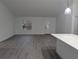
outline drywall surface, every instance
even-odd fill
[[[56,49],[57,53],[61,56],[62,59],[78,59],[78,50],[74,48],[63,42],[59,40],[57,40],[57,44]]]
[[[0,4],[0,41],[2,41],[12,36],[13,34],[13,22],[14,24],[13,18],[14,18],[12,14],[10,12],[6,6],[5,8],[5,6],[1,1]]]
[[[72,16],[70,15],[66,15],[63,13],[61,14],[57,17],[56,24],[56,32],[59,33],[72,33]]]
[[[54,17],[18,17],[20,18],[16,18],[15,31],[16,34],[42,34],[49,33],[47,34],[51,33],[55,33],[55,31],[56,25],[55,27],[56,23],[56,18]],[[26,22],[28,20],[32,22],[32,30],[26,30],[28,29],[23,30],[22,25],[22,24]],[[48,26],[50,27],[47,29],[46,29],[47,24],[50,24]]]
[[[15,15],[21,17],[19,16],[24,16],[27,17],[25,16],[29,17],[31,16],[32,17],[51,17],[55,16],[60,12],[61,12],[64,6],[63,5],[67,2],[63,0],[2,0],[5,4],[6,2],[6,5],[11,9],[9,10],[13,10],[12,11]]]
[[[72,8],[73,14],[72,13],[73,19],[73,23],[72,21],[73,24],[72,25],[73,31],[71,31],[75,34],[78,34],[78,0],[74,0],[73,5],[73,10]]]
[[[63,10],[62,13],[61,13],[57,16],[56,27],[56,33],[69,33],[78,34],[78,8],[77,4],[78,6],[77,0],[74,0],[73,5],[72,3],[70,7],[71,9],[71,14],[69,15],[70,14],[65,15],[64,12]]]
[[[78,35],[78,18],[75,18],[74,21],[73,33]]]

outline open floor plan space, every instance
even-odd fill
[[[78,59],[78,0],[0,0],[0,59]]]

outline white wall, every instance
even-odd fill
[[[13,34],[13,23],[14,21],[13,16],[10,12],[6,6],[5,8],[5,6],[1,1],[0,4],[0,41],[2,41],[12,36]]]
[[[15,31],[16,34],[40,34],[51,33],[55,33],[55,29],[56,25],[55,27],[56,23],[56,18],[52,17],[19,17],[17,18],[16,18]],[[22,28],[22,25],[24,21],[27,21],[25,20],[30,20],[32,23],[32,30],[31,31],[27,30],[24,31]],[[50,25],[49,26],[49,30],[45,29],[45,27],[49,21]]]
[[[72,11],[71,15],[65,15],[64,12],[63,12],[57,16],[57,19],[56,24],[57,22],[56,27],[56,33],[70,33],[77,34],[78,32],[78,17],[77,19],[78,14],[77,16],[78,13],[77,10],[78,12],[77,8],[78,10],[77,3],[78,5],[77,0],[73,0],[75,1],[73,3],[70,7]]]
[[[57,17],[56,24],[56,32],[59,33],[72,33],[72,16],[70,15],[66,15],[63,13],[61,14]]]
[[[72,26],[73,30],[72,32],[75,34],[78,34],[78,0],[74,0],[73,7],[73,15],[72,13],[73,19],[73,28]]]
[[[74,21],[73,33],[78,35],[78,18],[75,18]]]

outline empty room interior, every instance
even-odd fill
[[[0,59],[78,59],[78,0],[0,0]]]

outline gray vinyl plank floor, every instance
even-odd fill
[[[52,36],[48,35],[17,35],[9,39],[2,42],[0,42],[0,59],[44,59],[41,49],[44,48],[44,49],[48,47],[48,48],[55,49],[56,45],[56,41]]]

